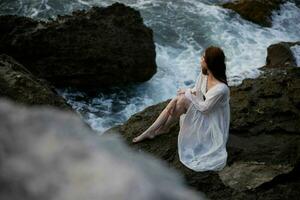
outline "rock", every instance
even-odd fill
[[[293,42],[295,43],[289,42],[282,42],[275,44],[269,46],[267,50],[268,54],[267,52],[266,65],[269,67],[273,67],[292,66],[297,66],[296,60],[290,48],[295,45],[300,45],[300,41],[298,42]]]
[[[267,0],[237,0],[233,2],[228,2],[221,5],[222,7],[233,10],[239,14],[245,19],[265,27],[271,27],[272,25],[271,16],[273,11],[281,9],[280,8],[280,4],[281,4],[285,2],[285,0],[271,0],[265,1]]]
[[[0,96],[9,98],[15,101],[20,103],[32,105],[39,104],[48,105],[58,107],[62,109],[71,110],[71,106],[68,105],[63,98],[56,94],[53,88],[48,85],[44,80],[38,79],[34,76],[25,68],[19,63],[12,58],[6,55],[2,54],[0,57]]]
[[[217,173],[212,172],[202,173],[193,171],[185,167],[179,160],[177,150],[177,137],[179,130],[179,124],[177,123],[172,126],[170,133],[162,135],[152,140],[142,142],[136,144],[132,144],[131,141],[134,137],[140,134],[150,126],[170,100],[168,100],[161,103],[147,107],[146,109],[133,115],[122,125],[117,126],[110,129],[104,133],[108,135],[112,133],[119,133],[125,140],[135,151],[140,152],[147,152],[159,158],[168,162],[170,168],[179,170],[183,174],[185,178],[185,182],[194,188],[205,193],[210,199],[231,199],[233,190],[229,187],[223,184]]]
[[[287,165],[268,165],[266,166],[265,162],[259,162],[253,161],[247,162],[239,161],[235,162],[229,167],[224,168],[219,174],[220,177],[223,182],[236,190],[240,191],[255,188],[264,183],[271,181],[274,177],[278,175],[287,173],[292,171],[292,167]]]
[[[231,87],[231,112],[232,117],[231,122],[231,132],[233,132],[251,135],[257,135],[262,133],[260,132],[271,133],[281,132],[291,134],[298,134],[300,129],[299,113],[300,105],[300,86],[300,68],[296,67],[274,68],[269,68],[263,67],[260,69],[264,72],[258,79],[245,79],[241,85],[237,87]]]
[[[116,126],[104,133],[109,135],[111,131],[119,133],[134,150],[141,152],[148,152],[163,160],[167,161],[170,167],[181,171],[189,185],[203,192],[212,199],[297,199],[300,194],[300,182],[300,86],[300,68],[289,66],[279,68],[273,68],[261,67],[263,72],[257,79],[244,79],[241,85],[231,87],[231,97],[230,101],[231,111],[230,133],[227,145],[228,155],[228,159],[227,166],[220,172],[209,171],[205,172],[195,172],[187,168],[178,159],[177,138],[179,131],[179,126],[178,122],[172,125],[170,132],[150,140],[135,144],[130,141],[135,137],[140,134],[151,125],[170,100],[165,101],[151,106],[140,112],[135,114],[126,122],[122,125]]]
[[[297,5],[300,9],[300,0],[294,0],[296,7]]]
[[[92,90],[101,87],[122,85],[137,82],[141,82],[149,80],[156,72],[157,66],[155,60],[156,56],[152,30],[144,25],[140,13],[132,8],[120,3],[115,3],[105,8],[99,7],[94,7],[87,11],[78,11],[74,12],[69,16],[58,16],[56,20],[47,22],[35,21],[29,18],[9,15],[7,16],[0,16],[0,53],[5,53],[13,57],[23,64],[26,68],[39,78],[43,78],[47,80],[57,87],[64,87],[69,86]]]
[[[33,106],[28,108],[0,98],[0,187],[0,199],[21,200],[41,199],[50,200],[54,199],[65,200],[71,199],[76,200],[90,199],[111,200],[151,200],[155,199],[162,200],[198,200],[204,199],[204,195],[194,191],[184,185],[182,177],[177,172],[167,168],[165,163],[154,158],[148,154],[139,154],[131,150],[116,134],[106,135],[98,135],[86,128],[81,119],[73,113],[43,106]]]

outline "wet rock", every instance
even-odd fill
[[[275,44],[269,46],[267,50],[268,54],[267,52],[266,65],[269,67],[274,67],[293,66],[297,66],[296,60],[290,48],[295,45],[300,45],[300,41],[298,42],[282,42]]]
[[[37,78],[31,73],[23,66],[12,58],[6,55],[2,54],[0,57],[0,96],[9,98],[17,102],[25,104],[33,105],[40,104],[53,106],[58,107],[64,109],[71,110],[71,107],[66,103],[64,99],[57,94],[56,93],[53,87],[49,86],[49,85],[46,81]]]
[[[141,82],[149,80],[156,72],[156,65],[155,58],[156,56],[152,30],[144,25],[140,13],[132,8],[120,3],[115,3],[105,8],[99,7],[94,7],[86,11],[77,11],[69,16],[58,16],[56,20],[47,22],[35,21],[29,18],[9,15],[7,16],[0,16],[0,53],[5,53],[13,57],[23,64],[30,71],[39,78],[43,78],[47,80],[57,87],[64,86],[69,86],[91,90],[96,89],[100,87],[122,85],[137,82]]]
[[[280,8],[280,4],[281,4],[285,2],[285,0],[267,0],[269,1],[263,0],[235,0],[237,1],[229,2],[225,3],[221,5],[222,7],[227,8],[233,10],[239,14],[245,19],[265,27],[271,27],[272,25],[271,16],[273,11],[281,9]]]
[[[285,66],[276,68],[262,67],[262,73],[257,79],[244,79],[241,85],[231,87],[231,97],[230,102],[231,112],[230,133],[227,145],[228,155],[228,162],[226,167],[220,172],[209,171],[205,172],[195,172],[186,168],[178,159],[177,138],[179,131],[179,126],[178,122],[174,123],[169,133],[157,137],[151,140],[145,140],[144,142],[135,144],[130,142],[134,137],[140,134],[151,125],[170,100],[151,106],[140,112],[133,115],[128,121],[123,124],[112,128],[104,134],[108,134],[112,131],[117,132],[137,151],[148,152],[168,162],[170,167],[181,171],[189,185],[203,192],[211,199],[271,199],[277,196],[281,199],[296,199],[300,194],[299,190],[296,188],[300,186],[300,176],[299,172],[300,168],[300,96],[300,67]]]
[[[241,86],[237,87],[231,87],[231,105],[232,119],[231,130],[237,133],[241,132],[242,134],[256,135],[262,132],[273,132],[280,131],[292,134],[298,133],[300,129],[299,112],[300,104],[299,100],[300,88],[299,86],[300,82],[300,68],[296,67],[274,68],[261,67],[260,69],[264,72],[258,79],[245,79],[242,85],[246,84],[252,87],[244,90]]]
[[[294,0],[295,5],[297,5],[300,9],[300,0]]]
[[[288,173],[292,171],[292,167],[288,165],[266,165],[265,162],[258,162],[254,161],[250,162],[243,162],[237,161],[239,162],[235,162],[229,167],[224,168],[219,174],[220,177],[223,182],[236,190],[240,191],[255,188],[260,185],[271,180],[278,175]]]
[[[164,162],[158,160],[147,154],[139,154],[133,151],[116,135],[98,135],[88,129],[79,117],[73,113],[59,111],[61,110],[40,106],[24,107],[1,98],[0,100],[0,199],[23,200],[41,199],[48,200],[69,200],[97,199],[104,200],[151,200],[155,199],[160,200],[201,200],[203,195],[188,188],[184,185],[182,177],[178,173],[167,168]]]

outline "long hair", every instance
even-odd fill
[[[211,72],[215,78],[224,83],[228,86],[227,78],[226,73],[225,55],[222,49],[218,47],[214,46],[210,46],[205,50],[205,54],[204,58],[207,65],[207,67]]]

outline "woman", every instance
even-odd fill
[[[192,89],[181,89],[177,91],[177,96],[172,99],[153,124],[143,133],[139,136],[133,139],[133,142],[139,142],[147,138],[151,139],[160,134],[167,133],[172,123],[179,120],[180,128],[178,139],[178,150],[180,161],[187,167],[196,171],[203,171],[212,170],[217,171],[221,170],[226,166],[227,156],[226,145],[229,131],[230,115],[230,107],[229,103],[230,97],[230,90],[227,82],[226,71],[225,56],[222,48],[211,46],[205,50],[204,54],[201,58],[201,69],[195,85]]]

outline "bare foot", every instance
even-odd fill
[[[134,143],[136,143],[141,141],[145,139],[152,139],[156,136],[152,135],[154,134],[149,132],[145,132],[140,135],[136,137],[131,141]]]
[[[148,133],[146,132],[142,134],[139,136],[135,137],[132,141],[134,143],[140,142],[145,139],[152,139],[156,137],[158,135],[164,134],[169,132],[170,130],[170,128],[167,129],[163,128],[159,128],[153,132],[148,132]]]

